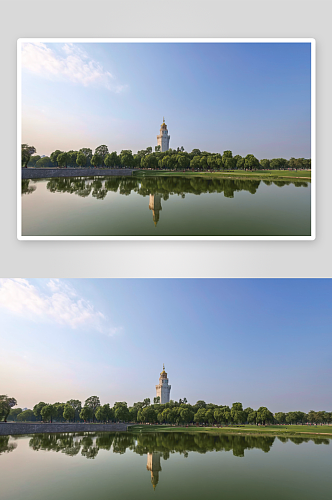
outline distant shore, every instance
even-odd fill
[[[298,181],[311,182],[311,170],[292,171],[284,170],[265,170],[245,171],[241,170],[227,171],[191,171],[193,170],[180,171],[132,169],[128,168],[119,169],[107,168],[22,168],[22,179],[37,179],[52,178],[107,176],[131,176],[139,178],[143,178],[153,176],[170,176],[177,177],[181,176],[190,177],[218,178],[231,179],[256,180],[264,180],[271,181],[276,180],[283,181]]]
[[[188,433],[206,432],[210,434],[240,434],[255,435],[292,436],[306,437],[315,436],[326,437],[332,440],[332,426],[325,425],[321,426],[296,425],[274,426],[276,425],[260,426],[250,425],[221,427],[187,426],[151,425],[132,425],[130,428],[130,432],[141,432],[145,433],[152,432],[190,432]]]

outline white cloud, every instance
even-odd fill
[[[65,44],[62,48],[64,56],[59,54],[43,43],[28,42],[22,44],[22,67],[34,73],[47,78],[65,80],[85,86],[91,85],[104,87],[111,91],[119,93],[128,86],[115,83],[115,79],[111,73],[103,69],[103,66],[98,62],[90,58],[85,51],[73,44]]]
[[[37,321],[51,321],[74,329],[81,328],[92,328],[100,332],[111,336],[119,332],[123,328],[117,327],[109,326],[107,319],[101,311],[96,311],[91,303],[78,295],[74,288],[59,280],[48,280],[45,292],[35,286],[25,279],[0,279],[0,306],[15,314]]]

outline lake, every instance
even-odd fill
[[[22,180],[22,236],[226,236],[311,236],[311,182],[301,181],[297,182],[193,177],[149,177],[143,178],[110,176],[112,177],[79,177],[32,180]]]
[[[131,499],[142,500],[148,498],[163,500],[216,498],[256,500],[266,498],[270,500],[296,500],[331,500],[332,482],[332,442],[326,438],[288,438],[264,436],[196,433],[179,432],[145,433],[118,433],[42,434],[26,436],[0,436],[0,500],[88,500]]]

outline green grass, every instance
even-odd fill
[[[159,176],[170,176],[201,177],[206,177],[211,178],[215,177],[220,178],[243,179],[282,180],[280,179],[291,180],[302,180],[311,181],[311,171],[295,171],[273,170],[258,170],[253,172],[243,171],[232,171],[212,172],[174,171],[146,170],[135,170],[132,175],[136,177]]]
[[[299,435],[305,436],[306,435],[316,436],[323,435],[326,437],[332,437],[332,426],[314,426],[298,425],[276,426],[260,426],[250,425],[222,427],[200,427],[192,426],[186,427],[162,425],[136,425],[128,427],[128,432],[141,432],[145,433],[152,432],[187,432],[191,433],[204,432],[212,434],[225,434],[230,433],[247,434],[286,435],[290,436]]]

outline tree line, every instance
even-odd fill
[[[159,398],[154,398],[153,404],[148,397],[128,408],[127,402],[115,402],[112,408],[109,403],[102,405],[98,396],[90,396],[82,405],[81,401],[72,399],[64,403],[57,402],[52,404],[48,404],[44,402],[39,402],[31,409],[12,408],[17,404],[16,399],[5,396],[0,396],[0,420],[27,421],[62,422],[66,421],[81,422],[129,422],[136,423],[189,425],[190,424],[220,425],[247,424],[257,425],[276,424],[332,424],[332,412],[311,410],[307,413],[299,411],[273,413],[266,407],[261,407],[255,410],[250,407],[244,409],[242,403],[236,402],[231,406],[208,403],[201,400],[192,405],[187,402],[186,398],[163,404],[159,404]]]
[[[176,170],[183,171],[187,170],[202,171],[256,170],[311,169],[311,159],[301,158],[290,158],[289,160],[282,158],[264,159],[258,160],[253,154],[249,154],[244,157],[237,155],[233,156],[232,150],[225,150],[223,154],[206,152],[194,148],[190,153],[185,151],[183,147],[169,150],[165,152],[160,152],[160,147],[156,147],[154,153],[151,146],[134,154],[129,150],[122,150],[118,156],[117,151],[109,152],[107,145],[98,146],[93,153],[91,148],[82,148],[77,151],[71,150],[67,152],[56,150],[49,156],[40,157],[36,152],[36,148],[23,143],[21,157],[22,167],[37,167],[45,168],[49,167],[114,168],[136,168],[158,170]]]

